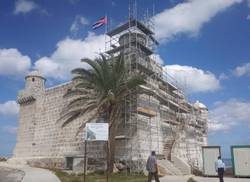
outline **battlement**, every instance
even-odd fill
[[[34,97],[34,96],[31,95],[24,90],[20,90],[22,91],[19,91],[17,99],[17,101],[19,104],[23,104],[32,102],[36,100]]]

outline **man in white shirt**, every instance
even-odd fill
[[[223,175],[224,175],[225,165],[221,159],[221,156],[219,156],[217,161],[215,163],[215,167],[216,171],[218,174],[220,181],[220,182],[224,182]]]
[[[158,174],[157,161],[155,151],[152,151],[150,156],[149,156],[147,161],[146,168],[148,172],[148,182],[151,182],[153,175],[156,182],[160,182],[159,179]]]

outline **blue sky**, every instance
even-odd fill
[[[250,0],[211,0],[207,1],[201,0],[171,0],[167,1],[153,0],[137,0],[139,18],[142,18],[146,11],[152,12],[153,6],[155,7],[154,19],[156,36],[160,43],[154,56],[169,74],[174,77],[183,88],[191,102],[198,100],[206,104],[210,112],[209,133],[209,145],[222,145],[224,157],[230,157],[229,146],[235,144],[250,144],[250,30]],[[121,1],[117,0],[55,0],[51,1],[33,0],[0,0],[0,81],[1,85],[0,102],[0,155],[11,155],[16,139],[16,129],[18,125],[18,106],[15,102],[18,91],[24,87],[24,76],[30,69],[39,69],[47,78],[47,87],[70,80],[69,72],[72,68],[83,65],[78,61],[83,57],[94,58],[98,52],[104,50],[104,27],[95,31],[91,30],[91,24],[106,14],[113,27],[127,20],[128,14],[128,0]]]

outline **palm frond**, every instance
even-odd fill
[[[62,122],[62,126],[64,126],[64,124],[63,123],[67,121],[69,117],[70,118],[72,116],[79,115],[77,114],[81,112],[81,109],[77,109],[79,110],[67,111],[69,112],[64,112],[60,113],[63,115],[61,116],[60,117],[56,122],[58,122],[56,123]],[[72,120],[69,120],[70,123]]]
[[[142,85],[146,83],[143,77],[138,75],[134,75],[128,79],[126,84],[128,89],[131,90],[129,89],[133,89],[140,85]]]
[[[92,116],[88,118],[89,119],[85,121],[81,124],[76,133],[76,136],[78,136],[81,131],[85,128],[86,124],[87,123],[92,122],[94,118],[98,117],[98,115],[97,117],[98,113],[96,110],[92,115]]]
[[[75,75],[72,79],[72,81],[79,81],[77,80],[82,81],[86,79],[87,78],[83,75]]]
[[[66,119],[63,123],[61,127],[65,127],[67,125],[80,116],[81,112],[75,111],[73,111],[69,114],[67,114],[71,116],[70,117]]]
[[[105,115],[107,115],[111,121],[109,122],[118,122],[117,120],[121,115],[121,107],[124,100],[128,94],[138,86],[145,83],[143,77],[138,75],[130,75],[128,68],[124,59],[124,55],[120,54],[120,55],[116,57],[106,58],[105,55],[101,54],[100,57],[93,60],[89,59],[82,59],[81,61],[88,64],[90,67],[89,69],[79,68],[72,70],[72,73],[74,76],[72,80],[75,81],[74,89],[65,94],[65,97],[69,96],[73,96],[71,101],[67,105],[65,114],[64,119],[66,119],[66,124],[72,121],[76,118],[88,112],[94,111],[99,114],[102,113],[109,113]]]
[[[90,93],[89,90],[84,89],[80,88],[74,88],[69,90],[64,94],[63,98],[64,97],[65,98],[81,95],[85,95]]]
[[[75,110],[69,111],[70,112],[64,114],[60,119],[60,120],[64,120],[63,121],[62,127],[64,127],[79,117],[83,115],[87,112],[92,110],[96,108],[96,105],[92,104],[93,105],[89,104],[88,106],[79,108],[77,109],[73,109]]]
[[[78,68],[74,69],[70,72],[74,75],[78,75],[85,76],[87,78],[91,78],[93,76],[93,72],[92,74],[91,70],[88,70],[84,68]]]
[[[81,82],[75,84],[75,87],[78,88],[82,88],[90,90],[93,90],[94,88],[93,83],[90,83],[85,81],[81,81]]]
[[[75,99],[74,99],[70,102],[69,103],[67,106],[67,108],[72,108],[77,106],[86,104],[86,101],[92,100],[96,100],[94,99],[96,98],[92,97],[85,95],[86,96],[81,96]]]
[[[102,64],[104,62],[99,61],[98,57],[97,59],[93,60],[87,59],[82,59],[81,61],[86,63],[91,66],[93,74],[93,76],[97,79],[104,78],[104,76]],[[103,82],[103,80],[100,81]]]

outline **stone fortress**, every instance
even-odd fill
[[[151,151],[155,150],[158,155],[159,161],[159,165],[165,173],[178,174],[190,174],[192,169],[201,170],[203,165],[202,158],[202,146],[207,146],[207,133],[208,111],[207,107],[198,101],[193,104],[188,101],[180,88],[175,83],[173,79],[164,72],[162,66],[156,63],[153,54],[153,46],[158,45],[150,26],[135,19],[129,19],[128,22],[106,33],[108,38],[107,44],[109,48],[105,53],[106,55],[115,56],[119,54],[123,55],[129,67],[131,73],[136,72],[146,76],[146,84],[140,87],[135,91],[131,92],[124,102],[124,112],[116,137],[116,150],[115,157],[117,161],[121,161],[127,165],[132,171],[144,170],[146,160]],[[78,135],[76,135],[78,129],[82,121],[86,120],[91,112],[62,128],[59,119],[64,109],[68,102],[63,96],[69,89],[73,89],[74,83],[69,82],[50,88],[45,87],[45,78],[37,71],[32,71],[25,78],[25,89],[18,94],[17,102],[20,104],[19,125],[17,137],[17,141],[12,160],[24,160],[30,164],[36,166],[51,167],[76,169],[82,165],[82,158],[84,151],[84,131]],[[94,163],[99,158],[104,160],[105,152],[104,144],[96,142],[89,144],[88,153],[89,163]]]

